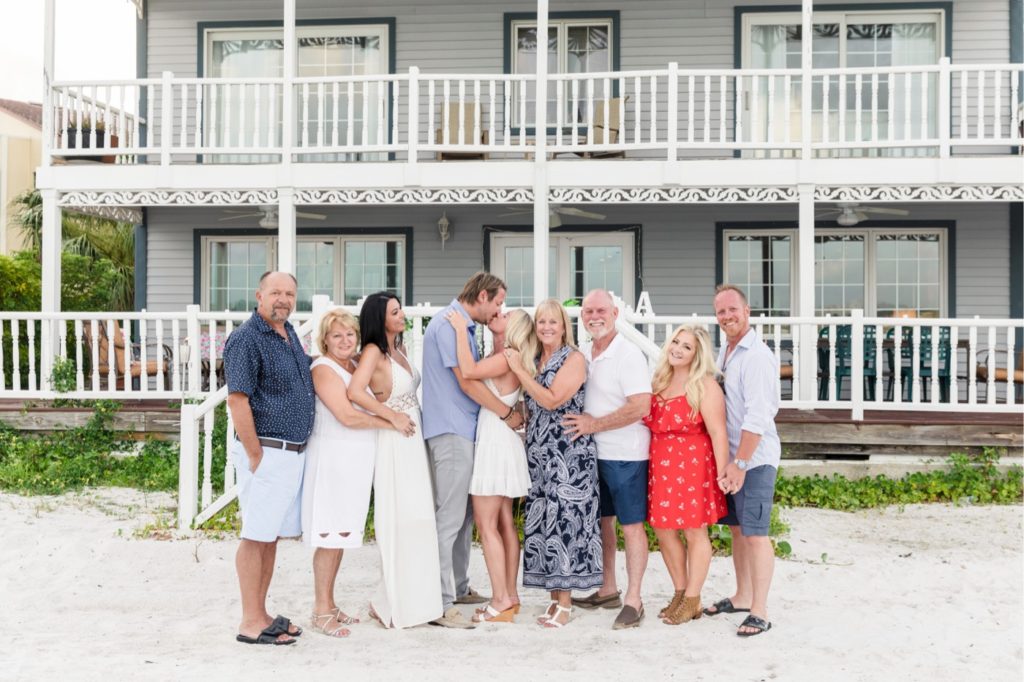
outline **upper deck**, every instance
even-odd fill
[[[1009,33],[989,3],[973,3],[968,18],[962,2],[904,4],[827,5],[802,18],[801,7],[719,4],[702,10],[685,1],[672,8],[641,1],[613,10],[567,0],[548,10],[547,3],[438,5],[427,18],[421,7],[399,3],[387,7],[388,18],[363,17],[364,8],[307,1],[219,2],[185,6],[153,0],[144,21],[151,45],[139,70],[151,77],[124,81],[52,82],[46,93],[45,154],[40,186],[64,192],[146,189],[373,188],[532,188],[541,163],[550,187],[792,186],[806,181],[822,184],[1020,184],[1024,68],[990,37]],[[537,13],[500,10],[542,10],[549,27],[548,67],[538,68]],[[283,43],[296,44],[295,59],[287,58]],[[281,23],[281,5],[298,16]],[[573,45],[574,35],[587,37],[587,45]],[[348,55],[335,63],[336,50]]]

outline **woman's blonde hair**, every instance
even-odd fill
[[[509,312],[505,333],[505,346],[519,352],[522,365],[532,377],[537,374],[535,361],[538,351],[538,345],[534,323],[528,312],[522,309],[517,309]]]
[[[338,323],[343,327],[354,331],[358,340],[360,333],[359,324],[357,318],[350,313],[340,308],[336,308],[325,313],[321,319],[318,331],[318,346],[321,353],[327,355],[327,337],[333,324]]]
[[[536,306],[534,318],[535,322],[543,313],[550,313],[561,319],[564,329],[563,333],[562,344],[566,345],[575,350],[577,349],[574,340],[572,324],[567,312],[558,300],[550,298],[543,301]]]
[[[674,340],[684,332],[690,333],[694,338],[696,346],[695,353],[690,365],[688,378],[684,390],[688,403],[691,408],[691,419],[697,417],[704,394],[704,379],[709,376],[714,377],[719,373],[712,354],[710,335],[703,326],[689,324],[678,327],[667,339],[663,346],[652,380],[652,391],[657,394],[665,390],[670,384],[674,369],[669,363],[669,350]]]

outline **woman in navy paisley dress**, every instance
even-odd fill
[[[602,584],[602,564],[596,446],[591,434],[571,440],[561,424],[565,415],[583,413],[586,360],[573,345],[571,326],[566,312],[556,300],[550,299],[539,304],[534,318],[541,349],[538,376],[530,376],[518,360],[516,351],[506,349],[506,355],[527,394],[526,403],[529,413],[527,428],[527,458],[531,481],[526,503],[524,535],[524,586],[546,589],[551,593],[551,603],[539,623],[547,627],[562,627],[571,617],[571,591],[594,588]]]

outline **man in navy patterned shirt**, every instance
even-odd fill
[[[256,294],[257,306],[251,318],[232,333],[225,346],[224,361],[229,394],[227,400],[237,437],[230,446],[236,473],[242,525],[236,563],[242,602],[242,618],[237,637],[239,642],[284,645],[293,643],[302,630],[281,615],[273,619],[266,609],[266,598],[273,573],[278,538],[301,535],[299,515],[306,443],[312,429],[314,413],[313,387],[308,358],[292,325],[287,321],[295,306],[297,285],[293,274],[270,271],[261,276]]]

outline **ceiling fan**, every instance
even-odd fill
[[[549,227],[554,228],[561,226],[562,222],[561,216],[568,216],[598,220],[603,220],[607,216],[598,213],[585,211],[577,208],[553,204],[549,204]],[[532,215],[534,209],[530,208],[521,208],[505,214],[500,214],[499,217],[505,217],[528,214]]]
[[[908,215],[909,211],[902,209],[881,208],[868,206],[863,208],[857,202],[838,202],[834,208],[825,209],[816,213],[816,217],[822,217],[835,214],[837,223],[842,226],[853,226],[869,218],[869,214],[893,215],[904,216]]]
[[[258,225],[263,228],[268,229],[275,229],[278,225],[278,208],[275,206],[260,206],[256,212],[246,209],[240,210],[230,209],[226,209],[225,212],[233,215],[219,219],[221,221],[227,221],[253,217],[259,217]],[[299,218],[318,220],[323,220],[327,217],[323,214],[296,211],[296,217]]]

